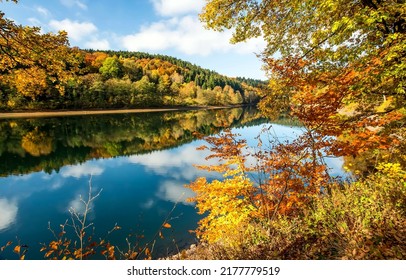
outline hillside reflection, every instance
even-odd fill
[[[238,127],[250,124],[259,124],[265,122],[258,110],[252,107],[213,110],[200,110],[172,112],[86,116],[28,119],[18,119],[2,120],[0,124],[0,176],[18,175],[41,171],[49,173],[60,170],[63,166],[81,163],[93,159],[146,154],[154,151],[170,149],[195,140],[195,132],[205,135],[215,134],[225,127]],[[97,174],[97,169],[92,171]]]

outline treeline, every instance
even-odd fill
[[[262,81],[242,78],[230,78],[173,57],[138,52],[82,50],[70,47],[67,34],[63,31],[56,33],[42,33],[40,28],[18,25],[6,18],[0,10],[0,111],[51,109],[83,109],[126,108],[180,106],[231,105],[239,104],[256,103],[259,99],[261,88],[266,84]]]
[[[69,61],[65,61],[61,71],[69,72],[69,77],[62,83],[55,77],[50,76],[40,67],[30,65],[30,67],[13,67],[2,73],[0,81],[0,110],[70,109],[130,108],[174,106],[197,106],[250,104],[259,101],[260,89],[265,83],[259,80],[240,78],[230,78],[173,57],[138,52],[110,51],[105,52],[90,50],[69,49]]]

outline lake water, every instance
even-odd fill
[[[83,205],[80,201],[80,197],[87,199],[90,180],[93,194],[101,193],[90,205],[89,220],[93,225],[89,230],[97,237],[103,238],[117,224],[122,228],[106,236],[109,241],[120,248],[127,247],[126,238],[133,244],[149,242],[155,239],[154,257],[164,257],[196,241],[190,230],[194,230],[200,217],[196,212],[195,206],[185,200],[194,193],[183,186],[201,176],[214,178],[219,176],[196,169],[193,164],[206,164],[207,151],[195,150],[205,142],[195,138],[194,131],[208,136],[217,133],[224,127],[230,127],[247,139],[249,145],[256,146],[255,138],[267,122],[255,108],[235,108],[230,109],[156,113],[123,114],[115,115],[0,120],[0,247],[11,241],[15,244],[28,245],[27,259],[43,259],[45,252],[40,252],[41,244],[55,239],[48,225],[58,234],[60,225],[70,218],[69,208],[79,212],[83,211]],[[272,132],[279,137],[292,138],[301,133],[301,128],[287,123],[272,124]],[[333,175],[341,174],[342,159],[329,159]],[[1,259],[18,259],[11,246],[0,255]],[[157,237],[158,230],[169,214],[170,227],[162,229],[163,239]]]

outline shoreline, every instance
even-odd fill
[[[243,105],[239,105],[237,106],[214,106],[192,107],[183,106],[183,107],[154,108],[125,109],[105,109],[83,110],[79,110],[43,111],[21,112],[0,112],[0,119],[26,118],[57,117],[72,116],[95,115],[115,114],[138,113],[161,112],[179,111],[196,110],[224,109],[229,108],[243,107]]]

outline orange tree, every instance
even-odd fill
[[[261,55],[270,76],[269,93],[262,99],[261,108],[266,112],[271,111],[274,100],[282,97],[290,97],[291,113],[298,117],[307,127],[322,133],[341,137],[345,145],[337,142],[331,151],[337,154],[354,155],[367,150],[381,148],[392,149],[392,158],[398,155],[404,145],[401,140],[404,136],[406,88],[405,84],[406,62],[406,5],[404,0],[377,1],[373,0],[360,0],[354,1],[344,0],[334,1],[330,0],[306,1],[291,0],[281,1],[266,0],[262,1],[250,0],[209,0],[204,8],[201,18],[209,28],[217,30],[234,29],[233,42],[240,42],[253,37],[262,36],[268,45]]]
[[[216,30],[233,29],[232,42],[241,42],[261,35],[268,45],[261,55],[269,76],[269,88],[258,105],[267,116],[274,116],[275,104],[289,107],[290,114],[300,120],[307,132],[291,143],[271,143],[270,147],[248,155],[243,142],[230,132],[207,140],[213,155],[224,162],[219,165],[203,167],[210,170],[222,172],[225,177],[223,181],[216,180],[209,182],[202,178],[191,184],[200,213],[208,213],[202,220],[198,232],[204,240],[233,246],[253,237],[264,236],[272,232],[273,221],[281,215],[296,217],[307,214],[320,198],[330,193],[338,183],[331,179],[323,162],[323,155],[361,157],[375,170],[377,161],[398,162],[404,167],[406,160],[404,154],[406,133],[405,128],[406,23],[405,18],[406,6],[404,1],[364,1],[332,0],[308,1],[288,0],[284,1],[264,0],[208,0],[200,16],[209,28]],[[246,164],[249,157],[256,159],[253,166]],[[249,177],[254,171],[258,174],[256,182]]]

